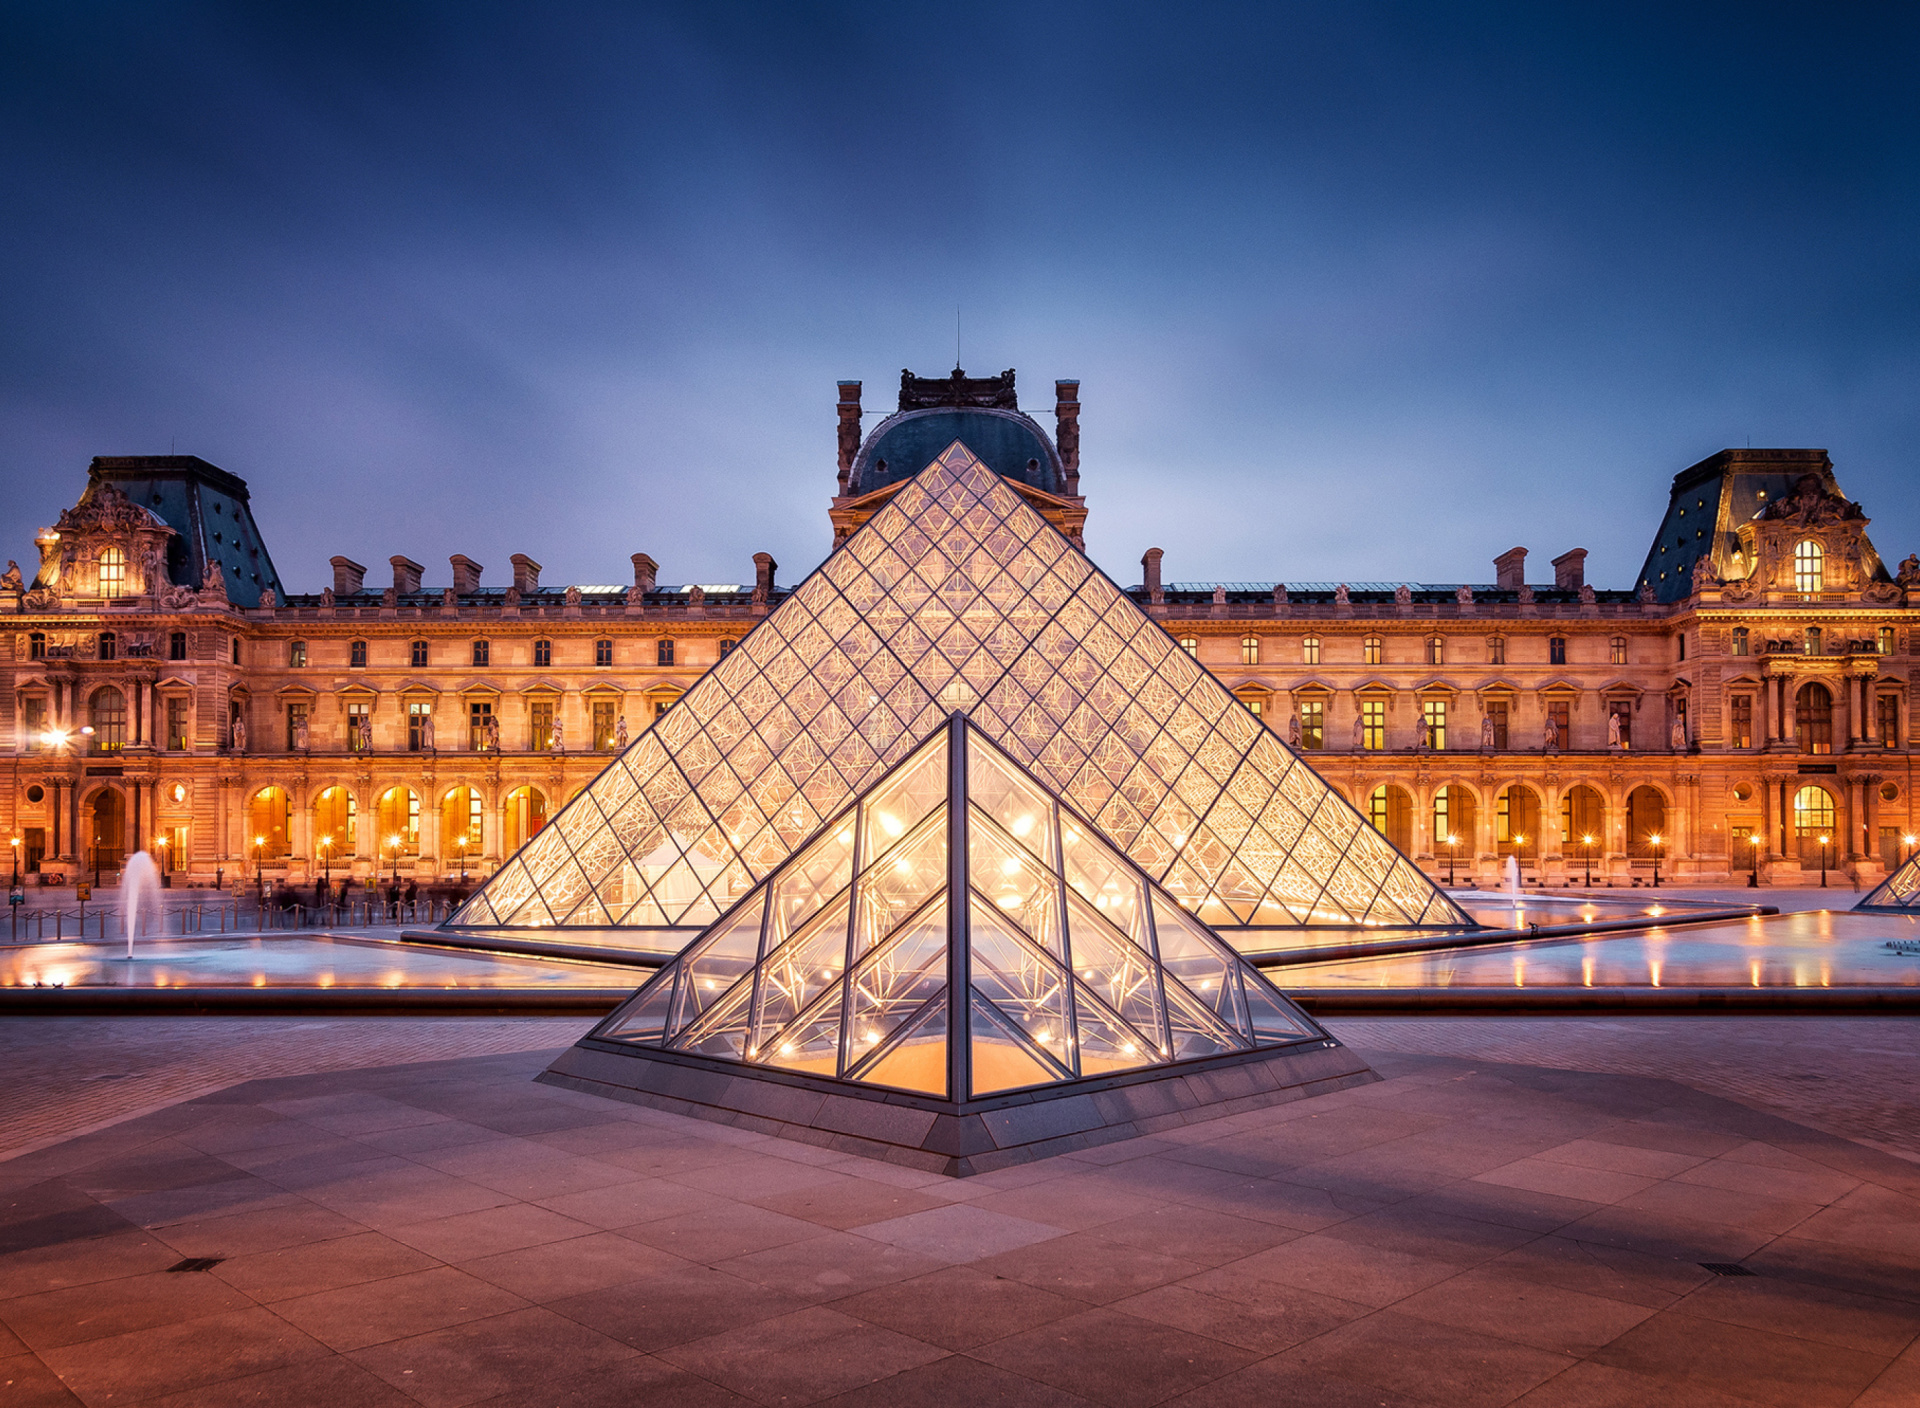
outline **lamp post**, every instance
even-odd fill
[[[392,881],[397,887],[398,879],[398,861],[402,839],[401,835],[396,834],[389,837],[388,843],[392,853]]]
[[[1455,871],[1458,837],[1456,833],[1449,832],[1445,839],[1449,849],[1449,876],[1448,883],[1450,888],[1455,885]]]
[[[1762,844],[1762,839],[1758,834],[1748,836],[1751,860],[1748,887],[1753,888],[1758,888],[1758,866],[1760,862],[1760,848]]]
[[[1662,843],[1662,837],[1657,833],[1651,833],[1648,838],[1653,854],[1653,886],[1657,888],[1660,884],[1659,866],[1660,862],[1660,847]]]
[[[1592,834],[1588,833],[1582,835],[1583,859],[1585,878],[1585,887],[1591,890],[1591,848],[1594,838]]]
[[[466,859],[465,854],[468,844],[467,836],[456,837],[455,843],[460,859],[460,883],[464,886],[467,880]]]
[[[21,838],[15,835],[10,842],[13,859],[13,870],[9,896],[9,908],[11,919],[12,940],[18,942],[18,924],[19,906],[24,902],[24,891],[22,887],[19,865],[19,848],[21,844]]]
[[[323,863],[323,880],[327,881],[330,888],[330,855],[333,843],[332,835],[322,836],[318,843]]]
[[[1903,836],[1905,851],[1903,858],[1903,864],[1910,859],[1913,853],[1913,848],[1917,839],[1915,835],[1909,834]]]
[[[1819,837],[1819,842],[1821,849],[1821,879],[1820,884],[1823,889],[1827,887],[1827,873],[1829,862],[1829,849],[1831,838],[1829,834],[1824,834]]]

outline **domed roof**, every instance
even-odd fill
[[[1062,493],[1063,470],[1056,448],[1038,424],[1020,411],[967,406],[905,410],[886,417],[865,440],[849,476],[849,493],[860,495],[914,477],[957,439],[996,474],[1054,494]]]

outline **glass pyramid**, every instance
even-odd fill
[[[734,905],[955,710],[1092,823],[1184,907],[1212,926],[1472,925],[1465,914],[1010,487],[957,440],[891,500],[490,879],[449,921],[454,927],[704,928]]]
[[[1910,912],[1920,912],[1920,854],[1911,857],[1853,906],[1855,910]]]
[[[959,1102],[1073,1081],[1306,1042],[1325,1043],[1326,1033],[958,712],[753,890],[592,1033],[593,1038],[823,1077]]]

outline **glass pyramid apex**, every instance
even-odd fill
[[[914,478],[495,874],[449,921],[454,927],[697,930],[712,924],[957,709],[979,732],[1083,816],[1186,908],[1214,927],[1471,925],[1472,921],[1013,489],[957,440]]]
[[[1126,1073],[1151,1073],[1195,1061],[1327,1040],[1326,1034],[1079,815],[957,713],[746,895],[591,1034],[599,1040],[801,1075],[958,1103]]]

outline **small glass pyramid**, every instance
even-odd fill
[[[958,1102],[1306,1042],[1326,1043],[1326,1034],[1079,815],[958,713],[824,827],[591,1034],[592,1038]]]
[[[1855,910],[1868,911],[1920,912],[1920,853],[1910,858],[1853,906]]]
[[[676,930],[670,950],[732,908],[954,711],[965,711],[979,731],[1085,817],[1171,895],[1213,927],[1461,926],[1474,922],[1013,489],[957,441],[898,493],[465,903],[451,927]]]

